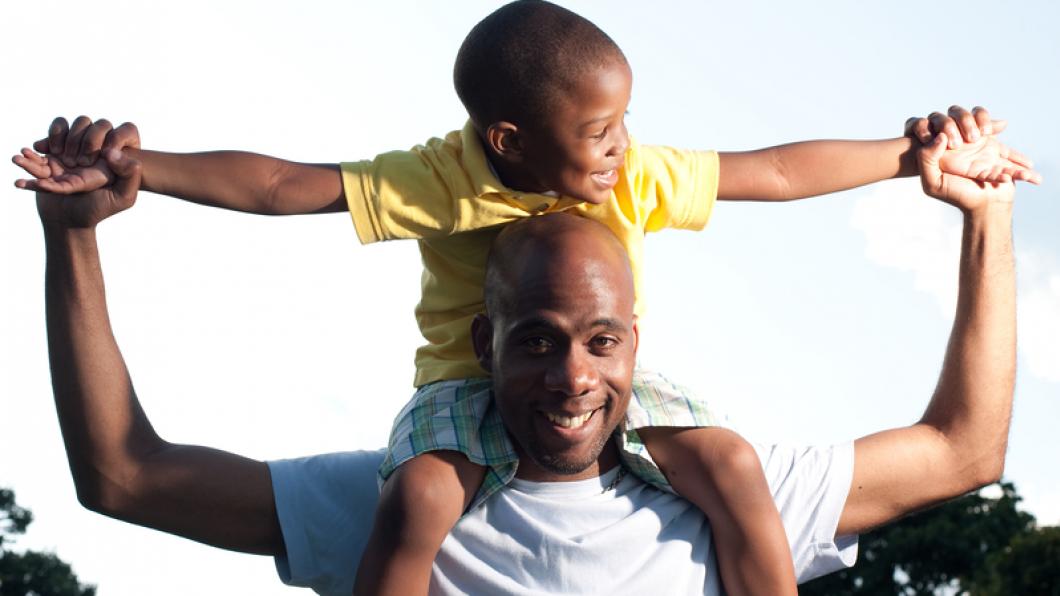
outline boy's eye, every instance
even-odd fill
[[[595,140],[601,140],[605,137],[607,133],[607,129],[606,128],[596,134],[590,135],[590,139],[591,138]]]

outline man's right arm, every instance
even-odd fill
[[[142,163],[143,173],[141,187],[145,190],[215,207],[265,215],[285,215],[338,212],[347,210],[338,164],[303,164],[247,152],[228,151],[182,154],[141,150],[136,126],[128,122],[114,129],[105,118],[92,122],[82,115],[69,126],[64,118],[56,118],[49,128],[48,137],[33,144],[35,150],[61,162],[62,168],[76,176],[56,177],[45,171],[39,173],[25,168],[38,179],[17,182],[21,188],[66,194],[92,191],[104,185],[110,177],[102,160],[97,159],[102,152],[112,149],[121,150]],[[24,154],[14,159],[22,167],[28,157]]]
[[[284,546],[277,518],[269,470],[265,463],[212,449],[169,443],[157,435],[140,405],[110,326],[95,236],[97,222],[133,204],[139,182],[139,164],[115,150],[108,161],[118,177],[114,183],[91,193],[69,197],[38,192],[37,199],[46,241],[46,309],[49,353],[55,403],[78,498],[85,506],[100,513],[223,548],[261,554],[283,555]]]

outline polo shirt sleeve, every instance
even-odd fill
[[[644,231],[650,232],[671,228],[699,231],[706,226],[716,201],[719,177],[719,158],[715,151],[687,150],[661,146],[641,146],[634,157],[637,163],[631,164],[636,170],[635,189],[646,212]]]
[[[782,519],[792,551],[796,575],[799,583],[851,566],[856,562],[858,541],[856,535],[839,537],[835,535],[852,481],[854,457],[853,442],[827,447],[798,447],[771,445],[754,445],[762,462],[764,472]]]
[[[287,553],[274,559],[281,580],[287,585],[310,588],[320,594],[349,596],[352,592],[358,565],[371,531],[378,500],[377,470],[383,459],[383,451],[362,451],[331,454],[268,462],[271,476],[277,513]]]

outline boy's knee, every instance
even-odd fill
[[[446,531],[458,520],[481,482],[485,469],[472,463],[461,454],[454,452],[433,452],[420,455],[404,463],[396,469],[386,481],[381,494],[378,514],[399,529],[406,527],[421,528],[448,526]]]

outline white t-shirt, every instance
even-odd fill
[[[599,478],[577,482],[537,483],[517,480],[461,520],[444,542],[433,567],[431,594],[644,594],[720,594],[708,523],[699,509],[684,499],[651,487],[628,473],[612,490],[602,490],[613,482],[617,469]],[[278,513],[288,555],[276,558],[277,572],[286,584],[311,588],[321,594],[350,595],[357,566],[369,534],[378,497],[375,476],[382,452],[354,452],[269,462]],[[853,478],[853,445],[849,443],[826,448],[756,447],[787,532],[799,582],[854,564],[858,537],[833,537]]]

